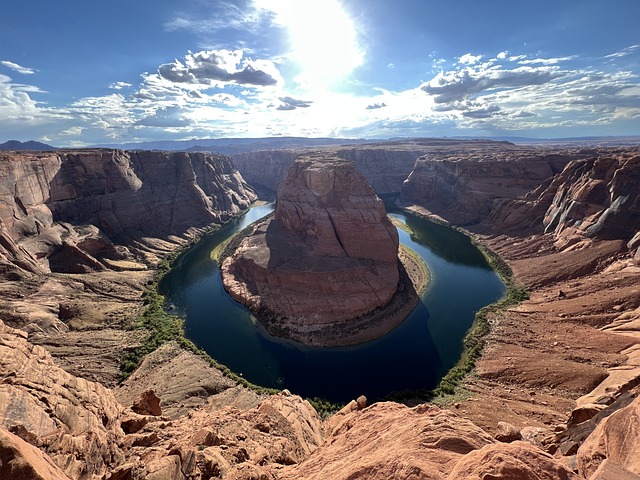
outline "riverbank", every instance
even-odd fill
[[[557,251],[549,235],[536,235],[520,238],[479,232],[465,232],[486,251],[490,252],[512,272],[512,279],[517,288],[526,288],[529,296],[516,303],[483,314],[469,333],[480,332],[482,350],[473,362],[461,363],[458,378],[445,403],[455,406],[456,411],[489,432],[498,433],[498,422],[507,422],[519,429],[530,427],[538,440],[556,444],[557,440],[570,437],[571,424],[566,424],[573,410],[589,403],[610,404],[640,381],[640,337],[635,326],[640,320],[637,302],[640,267],[624,255],[619,241],[589,241],[583,247],[566,251]],[[432,220],[432,216],[420,206],[408,209],[411,213]],[[593,424],[583,435],[595,428]]]
[[[319,326],[290,323],[268,315],[258,317],[267,332],[271,335],[293,341],[307,346],[318,347],[341,347],[362,344],[381,337],[398,327],[418,304],[420,300],[420,294],[426,290],[429,280],[428,269],[422,260],[406,246],[402,246],[399,250],[398,256],[400,276],[397,292],[389,303],[385,306],[347,322]]]

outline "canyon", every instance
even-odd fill
[[[286,390],[276,394],[260,393],[238,384],[197,353],[172,340],[144,357],[132,375],[120,382],[119,365],[125,353],[140,346],[145,330],[130,328],[135,317],[145,309],[142,294],[153,277],[156,262],[249,206],[256,196],[249,184],[272,186],[302,152],[252,152],[242,160],[197,153],[127,152],[112,150],[40,152],[6,152],[0,155],[0,379],[0,475],[21,478],[135,479],[240,478],[244,479],[313,478],[524,478],[639,478],[640,352],[640,147],[534,148],[499,142],[428,139],[324,149],[322,155],[352,160],[379,195],[394,194],[405,210],[460,227],[501,257],[530,297],[517,305],[491,313],[482,355],[451,397],[433,399],[439,406],[408,398],[405,405],[359,398],[324,420],[307,401]]]

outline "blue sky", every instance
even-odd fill
[[[113,0],[102,2],[71,0],[28,0],[0,5],[0,141],[35,139],[60,146],[175,139],[288,135],[381,138],[404,136],[511,136],[552,137],[604,135],[640,135],[640,0],[563,0],[527,2],[500,0],[439,1],[431,0],[258,0],[223,1]]]

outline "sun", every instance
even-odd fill
[[[307,83],[322,84],[338,83],[364,62],[364,53],[358,41],[358,36],[355,24],[343,7],[339,0],[256,0],[256,7],[273,12],[277,23],[287,29],[290,39],[291,57],[300,69],[299,80]]]

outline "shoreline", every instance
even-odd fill
[[[283,322],[279,316],[269,311],[256,311],[243,304],[255,317],[260,325],[268,335],[280,339],[293,342],[305,347],[337,347],[352,346],[372,341],[385,335],[403,323],[420,301],[421,296],[426,290],[430,282],[430,269],[420,256],[404,244],[399,244],[398,253],[398,262],[400,277],[396,292],[388,304],[373,311],[356,318],[333,324],[314,325],[302,325],[291,322]],[[211,256],[220,266],[225,259],[231,255],[240,242],[256,228],[260,223],[248,226],[224,240],[212,250]],[[264,222],[274,214],[269,214],[258,222]],[[403,222],[394,221],[395,226]]]
[[[316,327],[305,325],[287,324],[278,319],[271,320],[268,315],[252,312],[269,335],[289,341],[293,341],[306,347],[317,347],[321,348],[354,346],[378,339],[395,329],[405,321],[420,301],[420,295],[425,291],[429,284],[429,271],[427,265],[410,249],[403,244],[398,253],[398,260],[400,268],[400,279],[396,293],[388,304],[358,318],[336,324],[324,325]]]

